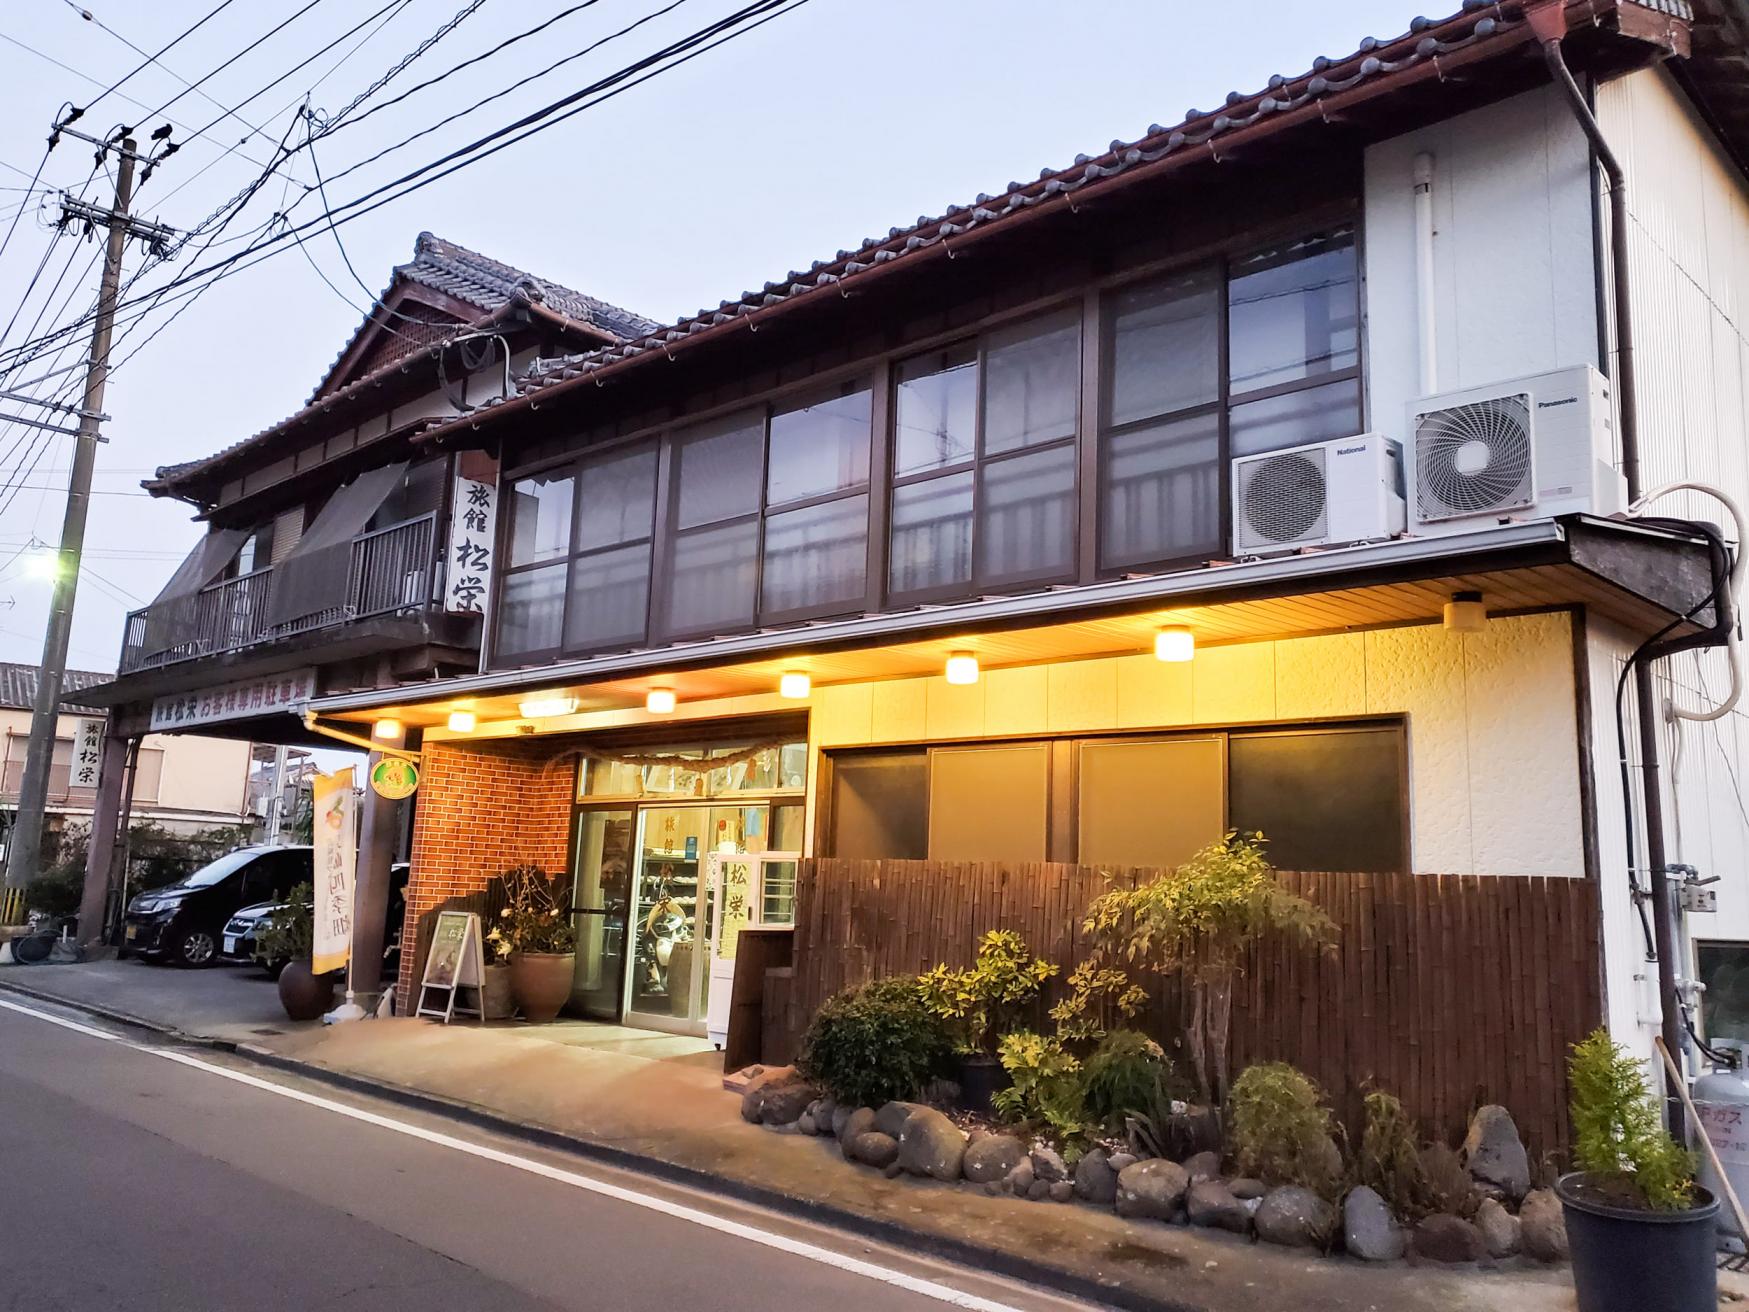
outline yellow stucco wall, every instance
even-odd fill
[[[164,751],[158,798],[148,801],[140,798],[135,810],[145,812],[176,810],[240,817],[245,809],[250,749],[249,742],[197,736],[148,734],[142,738],[142,748]],[[30,711],[13,708],[0,708],[0,736],[28,740],[32,717]],[[63,715],[57,719],[57,736],[70,739],[74,737],[79,716]]]
[[[1574,652],[1570,617],[1563,613],[1493,619],[1485,632],[1465,636],[1431,625],[1205,648],[1188,664],[1163,664],[1147,654],[988,671],[972,686],[951,686],[938,676],[818,687],[812,696],[812,773],[823,749],[1020,735],[1202,726],[1386,714],[1407,716],[1414,870],[1450,873],[1580,875],[1584,872]],[[814,774],[810,774],[808,834],[813,835]]]

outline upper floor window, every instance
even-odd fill
[[[1107,366],[1101,389],[1099,565],[1107,571],[1208,558],[1224,551],[1226,463],[1231,458],[1350,435],[1360,429],[1358,279],[1353,232],[1348,229],[1266,248],[1225,264],[1212,264],[1118,290],[1105,299],[1102,328]]]
[[[980,341],[914,357],[897,368],[894,409],[893,472],[888,589],[894,597],[913,600],[991,586],[1064,578],[1074,571],[1076,436],[1079,410],[1080,330],[1078,310],[1070,310],[993,334]]]

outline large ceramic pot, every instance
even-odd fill
[[[1668,1212],[1625,1207],[1607,1191],[1593,1186],[1587,1173],[1575,1172],[1559,1178],[1555,1190],[1562,1204],[1579,1312],[1717,1312],[1716,1221],[1719,1203],[1709,1191],[1696,1187],[1694,1207]]]
[[[280,972],[277,983],[280,1000],[288,1018],[294,1021],[310,1021],[318,1019],[333,1007],[334,983],[333,977],[313,975],[310,961],[297,960],[288,963]]]
[[[960,1103],[965,1110],[984,1116],[992,1115],[995,1094],[1012,1083],[1008,1073],[996,1058],[983,1054],[962,1056],[959,1070],[961,1094]]]
[[[484,966],[484,980],[481,991],[486,1020],[507,1020],[515,1014],[516,1002],[512,989],[509,965],[489,963]]]
[[[512,954],[509,964],[511,990],[526,1020],[533,1022],[548,1022],[556,1017],[570,995],[575,966],[575,953],[523,953]]]

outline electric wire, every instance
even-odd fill
[[[102,91],[83,107],[89,110],[132,78],[157,62],[164,55],[232,4],[236,0],[222,0],[218,5],[158,50],[155,54],[146,56],[145,60]],[[68,0],[69,6],[83,18],[94,23],[105,31],[110,31],[94,15]],[[117,34],[111,31],[111,35],[121,39]]]

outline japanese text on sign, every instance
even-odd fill
[[[315,691],[315,672],[311,668],[255,679],[217,685],[205,689],[160,697],[153,701],[149,729],[158,731],[282,712],[301,711]]]
[[[457,477],[449,537],[449,548],[445,584],[445,610],[458,613],[483,613],[490,593],[494,557],[497,489],[493,484]]]
[[[81,717],[76,723],[69,767],[69,786],[79,788],[96,788],[99,779],[104,719],[95,717]]]

